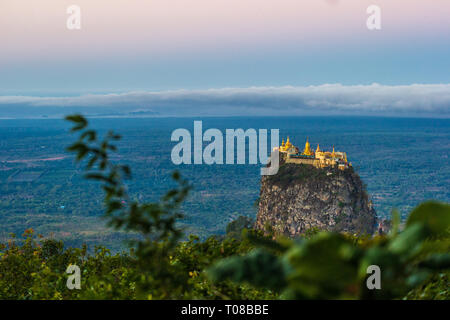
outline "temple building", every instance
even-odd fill
[[[318,143],[317,147],[315,151],[312,150],[307,138],[303,152],[300,152],[299,148],[293,145],[290,141],[288,136],[286,141],[282,140],[282,145],[274,149],[274,151],[278,151],[281,153],[285,154],[285,162],[288,163],[307,164],[312,165],[318,168],[322,168],[330,166],[337,167],[342,170],[343,170],[352,165],[348,162],[346,152],[335,151],[334,145],[331,152],[321,150]]]
[[[285,144],[284,138],[282,141],[282,145],[279,147],[279,151],[285,153],[298,153],[299,149],[291,144],[291,143],[288,136]]]

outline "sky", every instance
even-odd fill
[[[351,88],[358,86],[376,88],[373,83],[396,88],[413,84],[437,85],[450,83],[450,1],[444,0],[253,0],[0,0],[0,97],[69,97],[100,94],[126,94],[130,92],[153,92],[187,90],[198,92],[202,90],[230,88],[292,88],[320,87],[329,83]],[[369,16],[365,9],[374,4],[381,8],[381,30],[367,30],[366,21]],[[66,11],[70,5],[78,5],[81,10],[81,30],[70,30],[65,26],[69,15]]]

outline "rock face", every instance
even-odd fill
[[[331,231],[364,234],[373,234],[376,228],[377,217],[359,176],[351,167],[345,170],[339,170],[331,167],[320,169],[310,165],[288,164],[282,164],[277,175],[262,177],[258,213],[255,228],[264,231],[269,225],[278,234],[294,237],[314,228]]]

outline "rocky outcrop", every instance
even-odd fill
[[[276,233],[294,237],[314,228],[323,230],[361,234],[373,234],[376,228],[377,221],[376,214],[366,192],[359,176],[351,167],[345,170],[340,170],[329,167],[320,169],[310,165],[289,164],[283,163],[280,168],[278,174],[271,176],[262,176],[259,204],[259,209],[255,225],[256,229],[266,230],[269,225]]]

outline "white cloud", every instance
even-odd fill
[[[399,115],[416,115],[446,117],[450,116],[450,84],[421,84],[390,86],[376,84],[366,85],[345,86],[340,84],[326,84],[318,86],[296,87],[289,86],[283,87],[267,87],[229,88],[202,90],[181,90],[157,92],[132,92],[120,94],[87,95],[76,97],[39,97],[17,96],[0,96],[0,116],[5,108],[20,107],[43,109],[51,108],[52,112],[61,108],[62,112],[67,112],[76,108],[80,108],[88,113],[94,110],[97,114],[103,110],[110,112],[127,113],[133,111],[151,111],[160,115],[267,115],[337,114]]]

